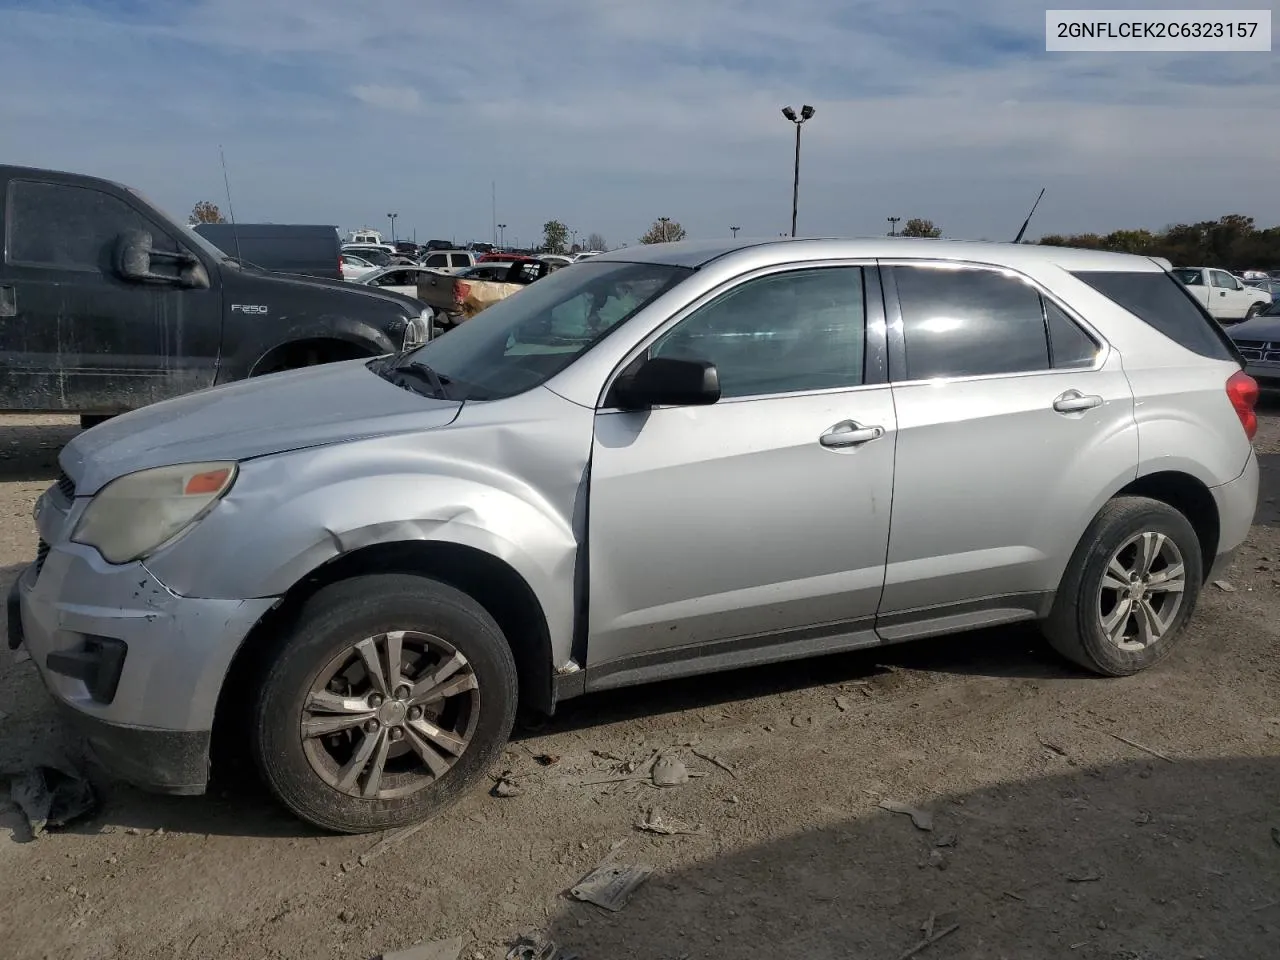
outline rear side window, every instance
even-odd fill
[[[1041,299],[1036,289],[1018,279],[988,269],[918,267],[894,267],[894,272],[903,319],[906,353],[906,380],[913,380],[1034,372],[1050,369],[1050,354]]]
[[[1165,272],[1122,272],[1078,271],[1074,276],[1188,350],[1210,359],[1239,361],[1226,335],[1183,286]]]

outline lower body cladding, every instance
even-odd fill
[[[140,562],[115,567],[104,562],[93,549],[68,542],[54,548],[20,575],[8,598],[9,646],[25,646],[51,695],[107,772],[145,789],[182,794],[202,794],[208,781],[211,728],[222,682],[240,642],[275,601],[270,598],[241,601],[185,598],[171,593]]]

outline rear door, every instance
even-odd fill
[[[894,401],[898,422],[897,455],[886,581],[877,630],[891,640],[953,627],[1024,618],[1040,614],[1096,507],[1099,495],[1135,475],[1138,453],[1132,393],[1118,356],[1065,307],[1022,276],[995,268],[901,261],[885,271]]]
[[[162,283],[139,283],[123,280],[114,269],[116,242],[123,231],[142,230],[152,234],[154,249],[198,255],[166,225],[154,221],[120,195],[94,185],[32,178],[10,180],[6,196],[5,267],[15,300],[11,316],[0,321],[0,364],[18,408],[113,413],[213,385],[219,353],[222,308],[217,265],[205,263],[213,285],[205,290],[182,289]],[[163,272],[167,264],[156,259],[152,270]]]

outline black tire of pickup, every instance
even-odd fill
[[[304,604],[290,629],[284,630],[257,689],[251,736],[254,756],[264,779],[277,799],[299,818],[326,830],[342,833],[365,833],[417,823],[432,818],[482,780],[507,743],[517,708],[517,670],[509,645],[494,619],[473,598],[443,583],[416,575],[383,574],[356,577],[325,587]],[[446,681],[475,683],[464,691],[440,696],[435,707],[412,707],[412,698],[391,689],[376,697],[372,673],[364,674],[369,686],[345,686],[370,660],[348,654],[373,638],[374,659],[404,690],[444,668]],[[464,745],[456,757],[439,750],[431,757],[437,768],[450,763],[443,773],[428,772],[421,750],[451,739]],[[416,637],[438,641],[440,660],[417,659],[410,641]],[[314,723],[343,718],[359,722],[339,732],[316,736]],[[316,716],[316,697],[344,705],[347,715]],[[391,667],[390,634],[403,632],[403,659]],[[348,663],[352,665],[334,677],[334,684],[315,690],[335,663]],[[383,707],[351,712],[352,698]],[[453,714],[466,719],[452,723],[448,703],[462,708]],[[343,776],[360,763],[348,784]],[[376,764],[378,780],[369,785]]]

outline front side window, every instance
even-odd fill
[[[771,275],[746,281],[694,312],[656,342],[651,349],[650,356],[707,359],[717,366],[723,399],[859,386],[863,381],[865,330],[864,281],[861,267],[832,267]]]
[[[448,266],[448,260],[447,255],[441,254],[433,254],[425,260],[424,265],[428,267],[439,268]]]
[[[472,262],[470,256],[466,254],[453,254],[451,257],[453,267],[464,267],[471,266]]]
[[[518,295],[501,300],[448,333],[413,352],[405,360],[426,364],[444,380],[453,399],[493,400],[531,390],[564,369],[645,306],[692,274],[688,268],[653,263],[597,262],[581,269],[559,271],[529,286]]]
[[[914,380],[1036,372],[1051,368],[1044,307],[1035,287],[1013,276],[995,270],[945,267],[894,267],[902,313],[906,353],[906,380]]]
[[[1235,279],[1223,271],[1216,270],[1211,273],[1212,280],[1212,284],[1216,287],[1228,289],[1234,289],[1236,283]]]
[[[146,222],[134,209],[118,198],[96,189],[65,184],[15,180],[9,186],[6,251],[9,263],[83,271],[111,272],[116,242],[123,231],[148,229]],[[152,230],[154,240],[163,241],[165,237]]]

